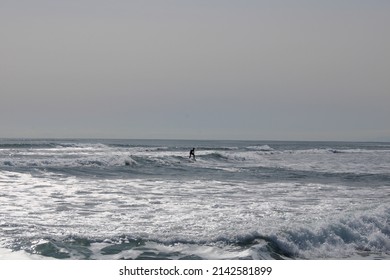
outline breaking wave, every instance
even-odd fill
[[[139,237],[128,235],[93,237],[71,235],[59,237],[55,236],[24,238],[16,240],[7,248],[17,251],[22,250],[30,254],[42,256],[47,258],[66,259],[135,259],[139,260],[148,259],[297,259],[348,259],[355,258],[386,259],[390,258],[390,226],[387,222],[390,218],[390,208],[386,208],[375,214],[364,214],[346,217],[315,227],[297,227],[281,230],[275,233],[262,234],[261,231],[230,237],[221,236],[211,240],[181,238],[176,237],[174,231],[171,237],[162,239]],[[4,224],[0,227],[5,228]]]

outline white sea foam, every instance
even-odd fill
[[[328,232],[318,233],[301,230],[296,231],[297,237],[290,234],[290,238],[304,238],[308,234],[312,235],[307,242],[314,242],[316,237],[324,235],[330,236],[336,232],[335,223],[329,220],[329,216],[337,215],[342,211],[343,215],[366,210],[366,202],[370,200],[370,209],[380,200],[378,194],[367,191],[362,202],[362,192],[345,186],[314,184],[280,183],[268,183],[263,185],[248,183],[212,181],[189,181],[109,180],[84,180],[75,177],[41,178],[30,175],[3,171],[0,178],[1,200],[5,217],[3,224],[12,224],[15,220],[30,228],[30,234],[62,235],[66,234],[108,236],[125,232],[134,236],[170,241],[178,238],[189,241],[210,242],[221,237],[233,239],[237,236],[258,231],[265,236],[281,232],[280,224],[287,225],[296,230],[298,225],[310,223],[314,221],[328,221],[329,225]],[[370,233],[366,238],[386,238],[386,236],[375,236]],[[19,231],[20,236],[26,234]],[[373,212],[374,217],[379,213]],[[318,193],[323,193],[319,198]],[[105,227],[100,227],[103,222]]]
[[[37,255],[30,254],[23,251],[19,251],[15,252],[9,249],[0,248],[0,260],[21,260],[40,259],[44,259],[44,257]]]
[[[372,258],[387,258],[386,256],[390,250],[390,228],[388,222],[390,215],[390,209],[382,206],[368,213],[362,211],[346,214],[339,214],[315,224],[308,226],[295,227],[294,229],[289,229],[277,237],[279,244],[289,250],[297,253],[303,257],[311,259],[315,258],[319,259],[340,258],[355,258],[359,256],[364,256],[371,255]]]
[[[1,149],[0,154],[0,183],[1,223],[0,247],[19,251],[28,250],[50,257],[53,252],[72,258],[96,258],[100,259],[144,257],[146,253],[177,258],[194,254],[198,257],[210,259],[239,258],[274,258],[279,255],[284,258],[333,258],[366,257],[389,258],[389,185],[387,179],[390,166],[389,150],[363,152],[353,149],[344,153],[333,153],[325,148],[301,149],[285,149],[244,144],[242,149],[209,148],[196,150],[196,161],[188,161],[188,149],[158,145],[152,147],[95,145],[81,145],[32,149],[23,148]],[[137,248],[125,247],[107,252],[110,243],[122,245],[122,236],[142,241]],[[81,249],[70,241],[73,237],[87,240],[87,249]],[[367,174],[368,179],[362,182],[354,179],[360,174]]]

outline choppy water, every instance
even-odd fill
[[[16,140],[0,140],[0,258],[10,258],[13,254],[18,256],[69,259],[346,259],[390,259],[390,143],[303,142],[130,140]],[[189,149],[196,147],[196,161],[188,159]]]

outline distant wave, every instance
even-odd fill
[[[305,154],[349,154],[368,153],[386,153],[390,152],[390,150],[380,149],[344,149],[324,148],[320,149],[316,148],[318,149],[313,149],[293,150],[289,150],[285,151],[286,153]]]
[[[53,148],[57,147],[57,144],[55,143],[46,142],[38,143],[31,143],[17,142],[15,143],[0,143],[0,150],[5,149],[25,149],[44,148]]]
[[[261,145],[259,146],[249,146],[245,148],[249,150],[262,151],[274,151],[274,149],[267,145]]]
[[[212,152],[214,153],[209,153],[202,155],[200,155],[197,157],[203,159],[208,160],[212,160],[223,161],[228,160],[228,157],[222,154],[217,152]]]
[[[382,154],[388,154],[389,150],[380,150],[340,149],[336,150],[328,148],[321,149],[275,150],[268,146],[248,146],[243,149],[231,150],[219,149],[200,150],[196,151],[196,162],[189,161],[188,152],[185,148],[152,147],[114,148],[104,144],[97,143],[91,144],[79,143],[61,144],[61,147],[57,144],[49,144],[51,148],[11,148],[0,150],[0,167],[9,169],[16,168],[42,168],[87,168],[92,167],[109,170],[121,167],[132,168],[132,171],[142,172],[143,167],[149,174],[153,168],[160,169],[161,167],[182,169],[188,167],[188,172],[193,172],[194,168],[234,170],[234,168],[243,168],[253,175],[253,169],[270,168],[276,171],[285,170],[292,170],[310,172],[319,172],[333,174],[337,173],[369,175],[374,174],[387,174],[389,163],[385,162],[379,165],[366,159],[364,166],[355,158],[362,152],[368,159],[372,155],[380,160]]]
[[[104,144],[96,143],[92,144],[88,143],[71,143],[49,142],[17,142],[15,143],[0,143],[0,150],[13,149],[18,149],[23,150],[28,149],[33,150],[44,149],[51,150],[64,148],[62,149],[78,149],[76,150],[85,149],[90,149],[107,148],[108,146]]]

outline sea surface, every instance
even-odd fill
[[[390,259],[390,143],[319,142],[236,141],[112,140],[61,140],[1,139],[0,144],[0,259],[248,259]],[[189,150],[195,147],[196,160],[189,159]]]

